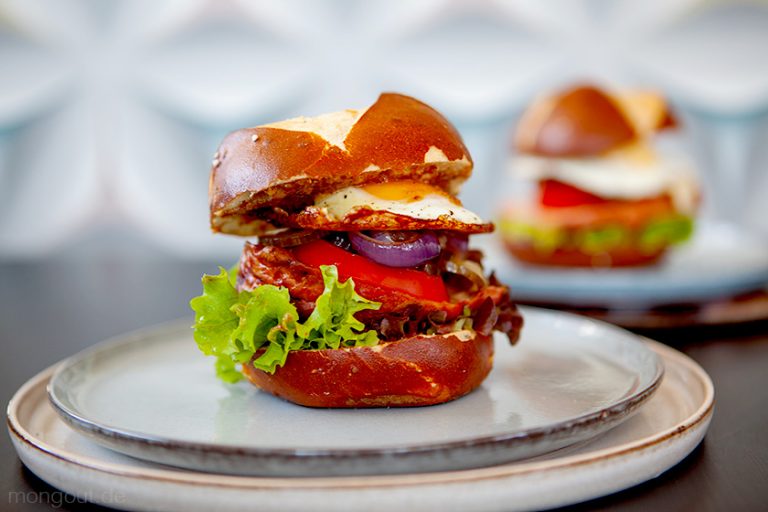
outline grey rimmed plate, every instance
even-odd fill
[[[153,328],[115,339],[73,356],[59,367],[48,386],[49,398],[56,411],[69,425],[107,448],[145,460],[196,470],[244,475],[315,476],[409,473],[484,467],[544,454],[594,437],[624,421],[655,392],[664,371],[660,359],[641,339],[619,328],[577,316],[532,308],[522,308],[526,323],[520,344],[512,348],[501,338],[497,339],[494,370],[480,388],[455,402],[423,408],[350,410],[311,409],[293,405],[260,391],[246,382],[228,386],[215,379],[211,360],[198,353],[188,323]]]

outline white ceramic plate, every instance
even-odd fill
[[[609,306],[614,307],[693,302],[728,296],[760,288],[768,282],[768,243],[759,237],[733,225],[701,221],[693,238],[690,242],[671,251],[659,265],[637,269],[573,269],[527,265],[517,262],[502,249],[495,239],[487,239],[485,248],[488,268],[495,268],[500,280],[511,287],[516,299],[576,306]]]
[[[46,388],[54,368],[40,373],[18,391],[8,407],[8,425],[13,443],[24,464],[45,481],[82,499],[121,509],[189,512],[263,510],[369,511],[389,510],[504,511],[546,509],[591,499],[627,488],[657,476],[684,458],[704,437],[711,418],[713,403],[712,383],[704,371],[686,356],[664,345],[649,343],[663,359],[667,371],[658,391],[638,413],[623,424],[586,444],[533,460],[473,470],[408,475],[320,478],[262,478],[211,474],[172,469],[124,456],[91,442],[68,427],[54,411],[46,398]]]
[[[454,402],[430,407],[395,409],[310,409],[294,405],[262,392],[246,382],[231,387],[215,380],[211,360],[198,353],[187,324],[146,330],[99,346],[68,359],[55,374],[48,389],[52,403],[66,421],[102,445],[139,458],[192,469],[244,475],[355,475],[436,471],[480,467],[540,455],[595,436],[625,420],[656,390],[663,370],[658,357],[636,336],[607,324],[563,313],[526,308],[523,337],[515,348],[498,339],[493,372],[478,390]]]

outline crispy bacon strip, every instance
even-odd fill
[[[358,313],[357,318],[369,328],[377,330],[386,340],[393,340],[431,331],[441,334],[451,332],[456,322],[468,308],[474,330],[486,335],[495,330],[505,333],[513,344],[517,340],[522,323],[522,318],[510,298],[508,288],[492,279],[491,285],[479,291],[472,296],[455,302],[439,302],[422,300],[401,292],[361,281],[356,283],[356,290],[362,297],[373,298],[382,305],[379,310],[368,310]],[[323,282],[320,270],[297,261],[287,249],[247,243],[240,262],[238,277],[238,290],[249,290],[264,284],[287,287],[302,319],[308,316],[314,308],[315,301],[323,291]]]
[[[368,207],[359,207],[342,219],[331,218],[325,211],[315,206],[307,206],[301,210],[291,211],[278,207],[256,210],[252,213],[252,217],[265,219],[274,224],[299,229],[305,229],[329,231],[394,230],[448,230],[467,234],[488,233],[494,231],[494,223],[472,224],[465,223],[453,218],[451,212],[436,219],[419,219],[386,211],[374,210]]]

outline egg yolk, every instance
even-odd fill
[[[629,119],[637,131],[646,136],[655,132],[658,128],[667,112],[664,97],[653,92],[647,91],[629,91],[624,93],[613,96],[613,98],[618,104],[623,112]]]
[[[632,165],[643,167],[649,167],[657,164],[658,158],[653,149],[646,143],[637,142],[637,143],[624,146],[613,151],[611,155],[625,160]]]
[[[401,181],[372,184],[360,187],[366,192],[376,197],[384,200],[395,201],[410,203],[419,201],[430,195],[438,195],[446,198],[452,203],[460,206],[461,204],[459,200],[438,187],[423,183],[410,180]]]

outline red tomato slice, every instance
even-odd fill
[[[375,262],[363,256],[348,252],[324,240],[317,240],[298,246],[292,250],[298,261],[310,266],[318,267],[322,265],[336,265],[341,280],[352,278],[356,281],[362,281],[402,292],[421,299],[444,302],[448,300],[448,295],[442,279],[417,270],[388,267]],[[376,297],[366,297],[372,300]]]
[[[565,207],[582,205],[587,204],[599,204],[611,201],[557,180],[547,179],[539,182],[540,202],[543,206],[556,207]]]

